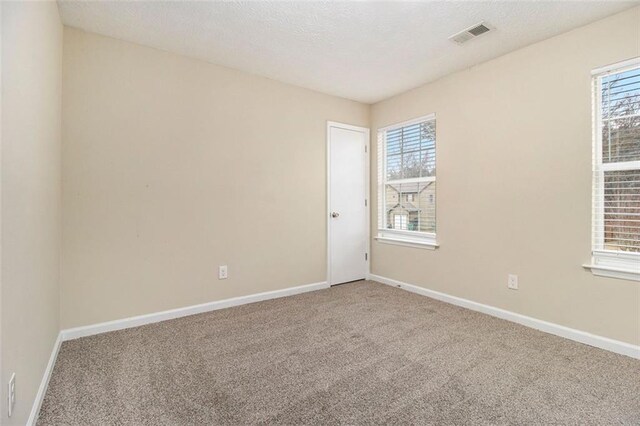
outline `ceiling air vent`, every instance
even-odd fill
[[[453,41],[459,44],[461,44],[487,33],[493,29],[490,25],[484,22],[481,22],[470,27],[460,32],[449,37],[449,40]]]

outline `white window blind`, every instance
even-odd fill
[[[436,205],[435,201],[436,181],[436,129],[435,114],[407,122],[380,129],[378,135],[378,239],[383,240],[410,243],[421,245],[436,246]]]
[[[593,168],[593,264],[612,271],[618,270],[629,273],[622,278],[640,279],[640,60],[635,60],[611,67],[594,75],[594,110],[595,108]]]

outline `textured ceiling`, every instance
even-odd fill
[[[65,25],[189,56],[330,94],[368,103],[373,103],[446,75],[634,6],[640,2],[595,1],[553,2],[528,1],[498,2],[204,2],[179,1],[169,2],[110,1],[99,2],[61,0],[59,8]],[[461,46],[448,41],[449,36],[484,19],[497,30]]]

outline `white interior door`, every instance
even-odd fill
[[[332,285],[363,279],[367,274],[369,237],[368,190],[368,159],[369,129],[335,123],[328,123],[328,188],[329,194],[328,207],[328,283]]]

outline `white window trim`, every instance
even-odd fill
[[[640,257],[635,253],[618,252],[601,250],[594,250],[593,255],[592,264],[582,265],[586,268],[590,269],[593,275],[637,281],[640,281]]]
[[[419,233],[421,234],[418,238],[414,235],[401,235],[402,231],[397,230],[394,232],[388,232],[391,230],[380,230],[375,238],[376,241],[383,243],[423,249],[435,249],[439,247],[439,245],[436,241],[435,234]],[[417,233],[414,231],[405,231],[415,235]]]
[[[594,180],[592,185],[593,197],[592,228],[592,259],[590,264],[582,265],[586,268],[590,269],[593,275],[614,278],[636,281],[640,281],[640,253],[634,253],[619,251],[604,250],[604,227],[599,228],[595,225],[604,214],[604,203],[600,201],[604,196],[602,184],[597,184],[596,179],[601,183],[604,178],[604,171],[615,170],[627,170],[640,168],[640,161],[632,161],[613,164],[602,162],[602,137],[601,94],[599,79],[609,74],[621,72],[640,66],[640,57],[599,68],[592,71],[593,81],[592,85],[593,143],[593,170]]]
[[[382,134],[403,127],[419,123],[436,119],[436,113],[427,115],[416,118],[377,129],[378,141],[377,147],[378,153],[378,231],[375,240],[381,243],[417,248],[434,250],[439,247],[435,233],[427,233],[423,232],[386,229],[385,198],[385,192],[384,187],[387,182],[384,177],[386,173],[385,164],[386,166],[386,139],[379,136]],[[419,178],[412,178],[395,180],[394,183],[410,183],[420,181],[435,182],[437,177],[437,173],[435,177]],[[437,166],[437,139],[436,141],[436,170]]]

